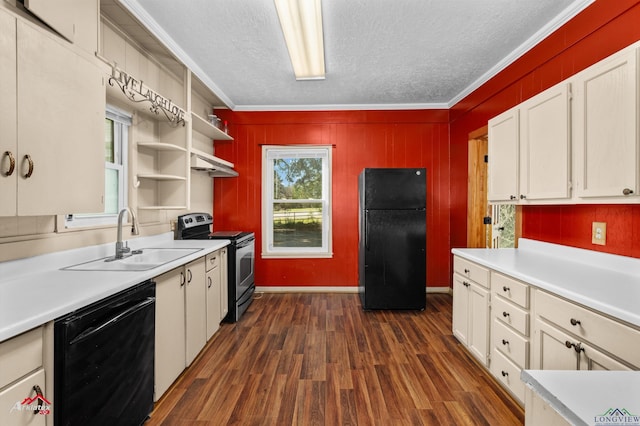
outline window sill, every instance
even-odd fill
[[[317,258],[333,258],[333,253],[315,253],[298,252],[294,253],[261,253],[261,259],[294,259]]]

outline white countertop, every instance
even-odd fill
[[[522,381],[570,423],[574,425],[619,424],[640,424],[640,372],[636,371],[564,371],[542,370],[523,370],[521,374]],[[628,415],[634,420],[624,422],[619,418],[623,415]]]
[[[7,262],[0,262],[0,342],[123,290],[213,252],[230,244],[230,240],[173,240],[173,233],[167,233],[156,236],[136,238],[129,240],[129,245],[132,249],[153,248],[191,248],[200,250],[155,268],[144,271],[85,271],[61,270],[61,268],[96,259],[113,255],[115,243],[64,251]]]
[[[640,259],[614,255],[525,239],[519,239],[519,249],[452,249],[454,254],[519,279],[534,286],[551,292],[610,316],[640,327]]]

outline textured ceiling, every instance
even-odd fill
[[[273,0],[191,0],[180,2],[169,0],[119,0],[123,5],[157,37],[183,62],[229,107],[236,110],[371,109],[448,108],[461,99],[595,0],[323,0],[326,79],[318,81],[295,81]]]

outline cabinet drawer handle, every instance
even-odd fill
[[[520,195],[520,199],[526,199],[526,195],[522,194]]]
[[[577,320],[573,318],[572,319],[571,317],[570,322],[572,326],[581,325],[581,321],[579,320]]]
[[[504,311],[503,311],[502,315],[504,316],[502,317],[506,317],[505,318],[510,316],[510,314],[508,312]]]
[[[502,339],[502,344],[504,345],[508,345],[509,343],[509,341],[504,339]]]
[[[516,200],[518,198],[514,195],[510,195],[510,199],[512,200]]]
[[[509,373],[503,370],[502,369],[501,374],[503,377],[507,377],[509,374]]]
[[[211,277],[208,277],[208,288],[211,288],[212,284],[212,280]]]
[[[186,283],[185,276],[184,272],[180,272],[180,285],[182,288],[185,284]]]
[[[509,292],[510,290],[510,288],[505,286],[503,286],[503,291],[505,292]]]
[[[187,272],[188,276],[187,283],[191,283],[192,279],[192,273],[190,269],[188,269]]]
[[[471,271],[469,269],[465,268],[464,271],[465,274],[467,274]]]
[[[9,157],[9,167],[8,171],[7,171],[2,174],[7,177],[12,175],[15,169],[15,158],[11,152],[9,151],[5,151],[5,155]]]
[[[471,284],[465,281],[463,281],[463,285],[466,287],[469,287],[470,285]]]
[[[629,195],[633,194],[633,190],[630,189],[630,188],[626,188],[622,190],[624,196],[625,195]]]
[[[24,176],[25,179],[27,179],[31,177],[34,169],[34,163],[31,157],[28,154],[24,156],[24,159],[28,162],[29,166],[27,173]]]

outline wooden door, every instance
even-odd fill
[[[490,247],[491,236],[490,235],[490,227],[484,223],[484,217],[490,216],[487,201],[487,164],[486,160],[488,152],[488,140],[486,127],[475,132],[470,135],[468,151],[468,189],[467,220],[467,247],[476,248],[481,248]]]

